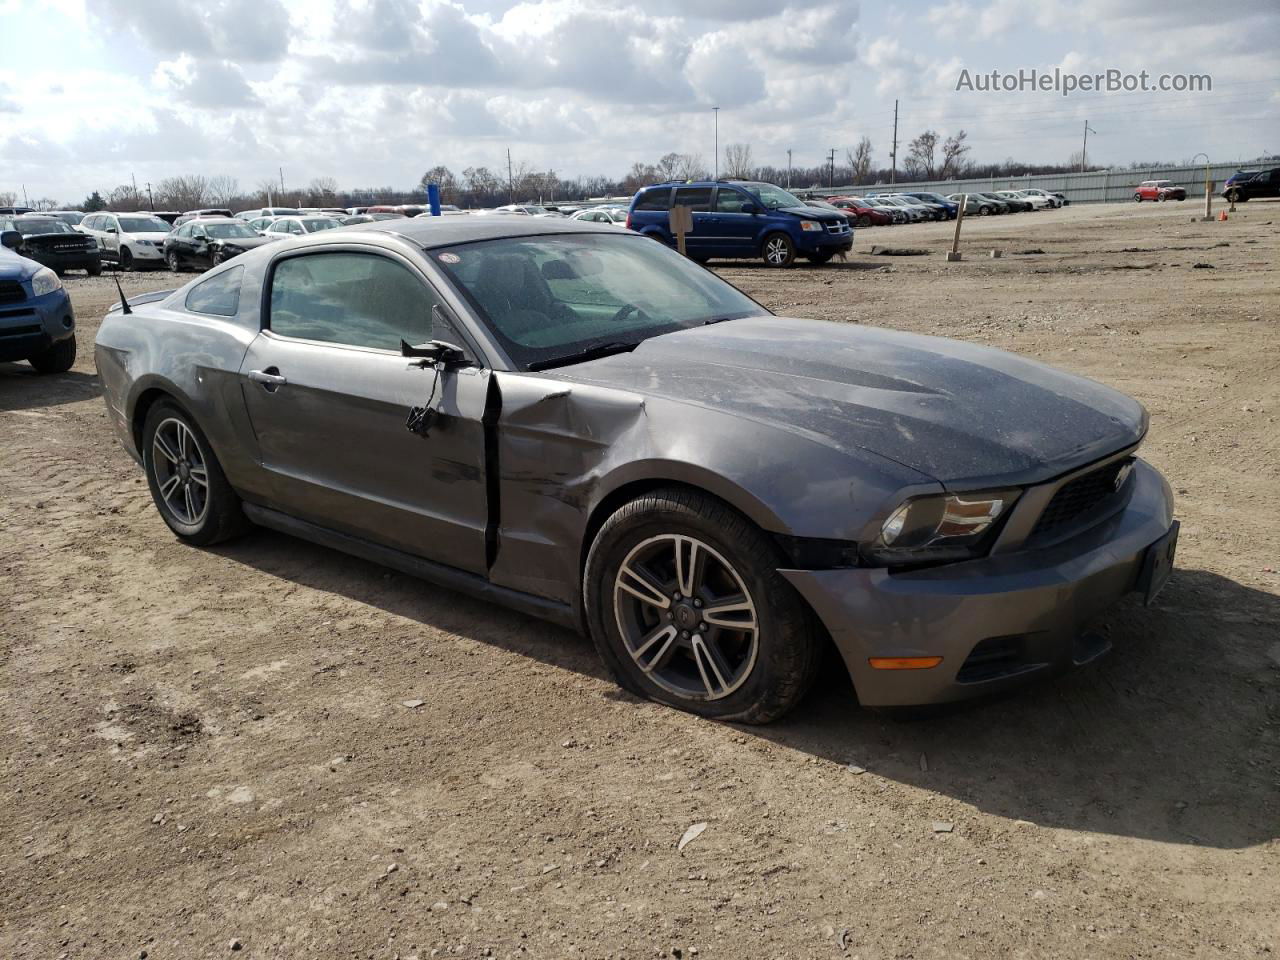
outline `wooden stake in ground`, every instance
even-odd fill
[[[686,256],[686,234],[693,231],[692,208],[682,205],[671,207],[669,214],[669,226],[672,233],[676,236],[678,251],[682,256]]]
[[[960,261],[962,258],[958,248],[961,226],[964,216],[967,203],[967,194],[961,196],[958,206],[952,249],[946,255],[947,262],[953,262]]]

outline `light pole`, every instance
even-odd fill
[[[721,107],[713,105],[714,125],[715,132],[714,137],[714,174],[713,179],[718,179],[718,114]]]
[[[787,175],[787,188],[790,189],[791,185],[792,159],[792,150],[788,148],[787,153],[788,158]]]

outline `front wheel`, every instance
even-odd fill
[[[119,265],[122,270],[132,270],[134,258],[130,250],[126,247],[121,247],[119,255]]]
[[[166,524],[181,539],[197,545],[210,545],[237,535],[248,526],[239,499],[225,477],[206,437],[186,412],[170,401],[160,401],[148,411],[142,434],[143,463],[153,500]]]
[[[782,561],[772,543],[750,521],[718,500],[698,492],[675,488],[654,491],[621,507],[602,527],[588,554],[584,583],[584,600],[592,638],[619,685],[639,695],[706,717],[763,724],[784,715],[800,701],[815,677],[821,648],[811,615],[794,589],[776,572]]]
[[[789,236],[783,233],[773,233],[766,237],[762,249],[762,256],[765,263],[771,267],[784,267],[789,266],[794,262],[796,254],[794,244]]]
[[[71,368],[75,361],[77,353],[76,339],[72,336],[55,343],[47,349],[36,355],[29,358],[29,363],[39,374],[57,374],[66,372]]]
[[[1141,203],[1143,199],[1140,194],[1135,193],[1133,197],[1135,202]]]
[[[169,270],[170,271],[175,273],[180,272],[181,266],[176,251],[170,251],[165,255],[166,264]]]
[[[103,268],[100,262],[86,266],[86,271],[89,276],[94,277],[100,276],[103,272]]]
[[[871,225],[869,216],[861,215],[856,218],[856,226],[860,228],[867,228]]]

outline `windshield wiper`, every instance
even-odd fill
[[[544,359],[532,362],[526,367],[530,371],[538,371],[590,360],[631,351],[637,347],[641,341],[616,341],[593,346],[581,351],[563,356]]]
[[[716,324],[730,321],[738,318],[725,316],[727,317],[717,317],[704,320],[702,324],[703,326]]]

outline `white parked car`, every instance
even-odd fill
[[[996,191],[996,195],[1005,199],[1020,200],[1032,203],[1034,210],[1050,208],[1053,204],[1049,202],[1048,198],[1037,195],[1021,190],[1005,190],[1001,191]]]
[[[1062,200],[1056,195],[1037,188],[1028,188],[1017,192],[1026,199],[1031,200],[1034,204],[1039,199],[1046,201],[1046,206],[1050,208],[1059,207],[1063,205]],[[1039,208],[1038,202],[1036,207]]]
[[[625,228],[628,215],[627,210],[610,207],[597,207],[578,211],[569,218],[581,221],[596,222]]]
[[[562,215],[543,206],[532,204],[510,204],[496,208],[495,212],[551,218],[558,218]]]
[[[282,216],[274,219],[263,232],[263,236],[290,235],[303,235],[340,227],[341,223],[336,218],[309,216]]]
[[[97,212],[86,215],[79,225],[79,231],[94,239],[102,259],[118,262],[121,268],[127,270],[135,266],[148,265],[160,267],[164,264],[164,239],[172,229],[169,223],[149,213],[121,213]]]

